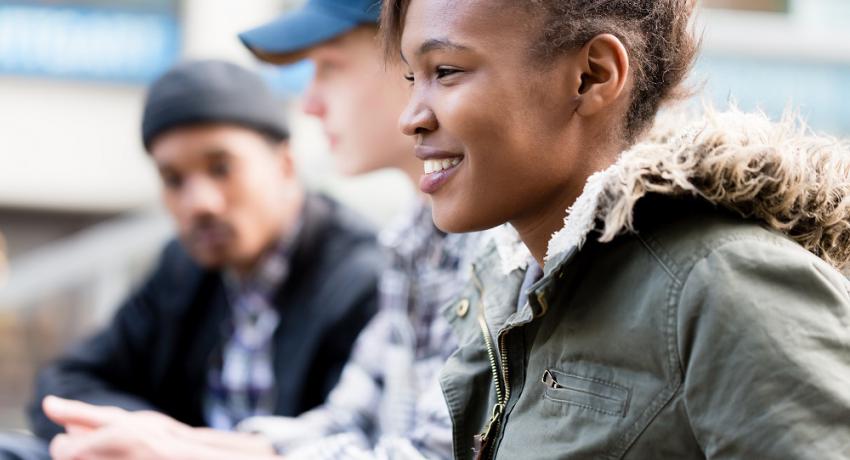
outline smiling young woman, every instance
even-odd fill
[[[406,77],[412,84],[411,99],[400,121],[403,133],[417,137],[416,155],[426,162],[420,189],[433,196],[435,221],[446,231],[469,231],[492,227],[506,221],[514,225],[537,256],[541,256],[550,235],[560,227],[564,210],[578,196],[588,175],[613,163],[618,153],[646,129],[660,104],[673,97],[693,58],[695,48],[687,29],[690,6],[670,7],[680,2],[658,2],[652,9],[634,6],[636,2],[622,2],[621,10],[570,6],[571,2],[540,2],[531,6],[504,1],[494,13],[486,2],[431,1],[427,2],[395,2],[386,10],[385,33],[391,39],[390,54],[399,53],[410,70]],[[440,169],[427,171],[432,160],[440,160]]]
[[[460,303],[469,307],[447,310],[462,345],[444,366],[440,380],[454,422],[455,457],[550,458],[846,458],[850,444],[850,389],[850,347],[850,286],[840,272],[850,261],[850,159],[846,144],[802,130],[793,120],[774,125],[761,115],[715,112],[665,128],[654,121],[661,104],[676,100],[696,52],[688,24],[694,7],[691,0],[539,0],[531,2],[468,0],[391,0],[384,4],[382,27],[388,59],[402,59],[411,86],[409,103],[400,119],[400,130],[416,139],[415,154],[425,165],[419,188],[432,197],[434,221],[445,231],[464,232],[510,224],[520,240],[498,237],[480,256]]]

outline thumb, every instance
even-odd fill
[[[97,428],[117,420],[125,411],[116,407],[104,406],[96,406],[78,401],[65,399],[54,396],[48,396],[43,399],[42,406],[44,411],[48,418],[60,425],[65,426],[73,425],[77,428],[88,428],[92,429]]]
[[[96,429],[92,427],[73,424],[68,424],[64,426],[65,430],[68,435],[81,435],[88,434],[92,432]]]

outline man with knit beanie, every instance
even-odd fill
[[[149,279],[125,302],[109,325],[46,367],[39,375],[35,400],[30,413],[33,431],[46,442],[52,439],[51,454],[58,459],[76,445],[95,446],[102,438],[120,444],[132,436],[149,434],[146,445],[123,443],[135,455],[149,455],[166,447],[190,449],[188,442],[170,444],[159,433],[193,432],[215,438],[215,432],[200,427],[229,430],[247,417],[279,415],[295,416],[323,402],[338,379],[357,334],[375,312],[377,271],[381,262],[373,234],[360,218],[329,198],[307,192],[297,177],[287,143],[288,133],[273,95],[257,74],[223,61],[195,61],[178,65],[153,84],[147,96],[142,125],[142,140],[162,178],[164,204],[174,219],[180,237],[167,245]],[[98,458],[94,452],[110,451],[109,457],[120,457],[121,448],[109,446],[72,455],[76,458]],[[92,404],[111,407],[90,418]]]

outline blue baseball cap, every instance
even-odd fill
[[[241,42],[262,60],[278,63],[286,63],[295,61],[301,58],[302,53],[312,47],[337,37],[363,24],[377,24],[380,16],[381,0],[309,0],[302,8],[285,14],[270,22],[239,34]]]

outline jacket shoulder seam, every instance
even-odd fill
[[[687,259],[686,270],[683,274],[683,282],[675,287],[675,295],[671,296],[672,306],[677,317],[681,306],[682,296],[684,292],[684,288],[691,277],[695,267],[702,261],[722,250],[732,244],[747,241],[763,243],[778,247],[783,246],[782,239],[773,235],[770,238],[756,235],[731,235],[715,240],[711,245],[707,246]],[[673,324],[674,343],[678,344],[679,340],[679,332],[674,323]],[[681,357],[677,351],[677,357],[678,365],[683,372],[686,364],[682,362]],[[678,345],[676,347],[678,352]]]
[[[682,281],[679,274],[682,270],[680,266],[675,261],[662,245],[659,240],[649,233],[636,233],[634,234],[644,247],[674,282],[676,284],[681,284]]]

